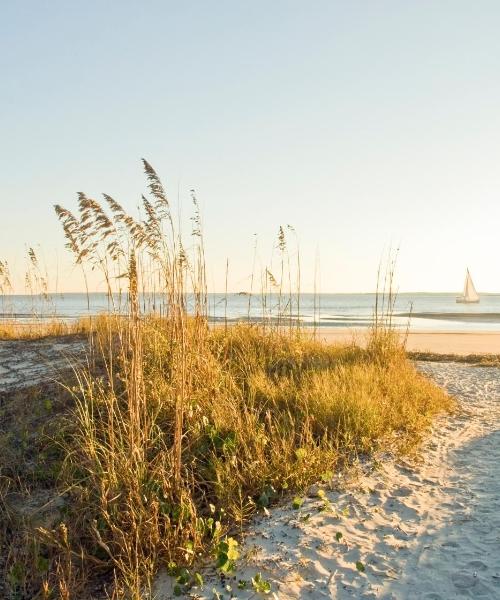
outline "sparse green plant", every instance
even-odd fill
[[[252,585],[254,589],[257,593],[264,594],[269,594],[271,591],[271,583],[267,580],[263,578],[261,573],[259,571],[252,579]]]
[[[230,573],[234,571],[236,567],[236,560],[239,558],[238,543],[233,537],[227,537],[218,543],[215,550],[216,558],[216,566],[222,573]]]
[[[355,566],[356,566],[357,571],[361,573],[364,573],[366,569],[364,563],[360,561],[357,561]]]

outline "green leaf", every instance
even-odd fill
[[[264,487],[257,501],[258,506],[265,507],[269,506],[271,501],[276,495],[276,490],[273,485],[269,484]]]
[[[182,568],[179,573],[176,579],[177,583],[184,585],[188,583],[190,579],[190,574],[188,569],[184,568]]]
[[[305,459],[307,456],[307,450],[303,448],[299,448],[295,450],[296,459],[300,461]]]
[[[321,507],[320,506],[320,511],[323,512],[330,511],[332,510],[332,506],[330,502],[327,500],[326,499]]]
[[[217,568],[225,572],[229,570],[229,563],[228,559],[227,554],[223,553],[219,553],[217,557],[216,564],[216,568]]]
[[[186,547],[184,549],[184,557],[186,561],[189,561],[190,556],[193,555],[194,555],[194,546],[193,542],[189,541],[186,543]]]
[[[235,562],[239,557],[239,553],[237,549],[238,543],[235,539],[230,537],[222,541],[221,540],[217,546],[216,553],[217,560],[216,561],[216,567],[224,573],[229,573],[235,569]]]
[[[196,572],[194,575],[194,577],[195,585],[201,588],[203,587],[204,583],[203,577],[202,577],[200,573]]]
[[[337,533],[336,531],[335,537],[338,543],[343,538],[343,534],[342,533],[338,531]]]
[[[258,593],[269,594],[271,590],[271,586],[270,582],[262,578],[261,573],[257,573],[252,579],[252,583],[253,587]]]
[[[321,480],[325,483],[326,483],[330,482],[333,478],[333,471],[327,471],[322,474],[321,475]]]
[[[173,589],[173,592],[176,597],[177,595],[177,597],[182,595],[182,590],[180,585],[178,584],[176,584]]]
[[[247,581],[243,580],[239,580],[238,583],[238,589],[243,590],[247,589]]]
[[[237,560],[239,557],[239,553],[237,549],[238,545],[238,543],[235,539],[231,537],[227,539],[227,544],[228,548],[227,552],[227,556],[229,560]]]
[[[19,562],[15,562],[11,567],[8,573],[7,578],[8,582],[13,586],[18,586],[22,581],[24,577],[24,569],[23,565]]]
[[[360,561],[357,561],[356,564],[356,569],[360,572],[365,572],[365,568],[364,564]]]
[[[40,572],[44,572],[48,570],[49,566],[49,560],[46,558],[42,556],[38,556],[37,561],[37,570]]]
[[[294,498],[292,504],[293,509],[297,510],[300,509],[304,502],[304,498],[298,497],[298,496]]]
[[[257,501],[258,505],[265,508],[265,507],[269,506],[270,500],[270,499],[266,492],[262,492]]]

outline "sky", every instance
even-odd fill
[[[291,0],[137,1],[117,0],[80,2],[27,0],[2,4],[0,22],[0,259],[6,259],[21,282],[27,246],[39,248],[51,274],[51,287],[63,291],[83,291],[81,276],[72,266],[52,205],[56,203],[74,209],[78,190],[96,198],[105,191],[133,212],[146,186],[140,159],[145,156],[157,170],[184,218],[190,217],[189,189],[194,188],[202,208],[211,290],[222,291],[229,258],[229,289],[236,291],[248,289],[256,238],[259,265],[270,263],[279,225],[293,225],[300,243],[303,291],[312,291],[316,269],[318,287],[324,292],[364,292],[374,290],[378,263],[390,247],[400,247],[396,280],[401,291],[460,291],[468,266],[479,291],[500,292],[499,230],[500,222],[500,3],[496,0],[397,0],[301,1]]]

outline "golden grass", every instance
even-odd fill
[[[2,565],[9,592],[21,598],[69,598],[103,576],[111,597],[146,598],[157,570],[168,563],[173,573],[182,565],[196,564],[200,556],[226,556],[225,536],[239,532],[252,514],[289,493],[300,491],[319,479],[326,479],[361,454],[388,447],[401,452],[412,449],[436,413],[451,408],[451,399],[415,371],[393,333],[378,319],[366,349],[323,345],[307,337],[280,316],[277,327],[236,326],[208,328],[202,237],[199,214],[195,211],[193,236],[195,243],[189,256],[176,231],[165,191],[152,167],[144,162],[152,200],[144,200],[145,221],[134,221],[110,196],[104,196],[113,216],[109,218],[99,204],[80,193],[78,217],[57,206],[69,246],[78,264],[101,267],[109,283],[115,271],[128,287],[128,315],[95,320],[91,327],[92,360],[48,398],[35,389],[32,404],[42,401],[48,418],[35,418],[36,411],[17,410],[23,400],[0,404],[0,411],[10,411],[0,442],[0,452],[11,459],[0,468],[0,509],[6,516],[4,534],[16,548]],[[63,502],[56,519],[42,525],[19,510],[44,486]],[[281,281],[273,277],[273,287],[279,286],[280,315],[292,310],[291,289],[287,299],[282,282],[291,281],[284,230],[280,228]],[[138,292],[153,284],[162,293],[164,319],[140,313]],[[35,445],[42,443],[44,462],[30,451],[29,435],[36,429]],[[191,292],[195,304],[187,315],[186,292]]]
[[[81,320],[74,322],[66,322],[59,319],[52,319],[45,321],[22,322],[13,320],[4,320],[0,321],[0,340],[33,339],[40,339],[48,337],[58,337],[62,336],[80,334],[89,332],[89,323],[85,321]]]
[[[38,530],[41,556],[47,559],[47,570],[41,574],[33,568],[32,577],[40,586],[42,578],[53,591],[61,581],[61,564],[70,565],[74,586],[90,573],[114,572],[119,584],[116,589],[139,599],[161,564],[191,564],[199,553],[212,554],[224,536],[238,531],[255,511],[287,494],[295,492],[349,464],[359,453],[368,453],[382,447],[405,453],[417,443],[435,413],[452,408],[451,399],[417,372],[398,346],[381,351],[326,345],[295,335],[243,325],[213,330],[191,319],[185,329],[190,369],[183,427],[181,480],[175,478],[174,436],[176,420],[176,386],[169,322],[159,319],[143,319],[141,326],[144,402],[134,401],[127,380],[131,362],[120,353],[128,331],[99,329],[97,346],[114,335],[115,365],[84,371],[61,404],[65,411],[65,437],[53,447],[43,435],[55,458],[47,476],[49,485],[64,493],[64,512],[51,527]],[[25,412],[25,419],[44,412],[43,393],[31,400],[38,410]],[[40,465],[35,471],[44,482],[44,468]],[[61,542],[62,525],[68,542]],[[54,421],[53,406],[47,415]],[[26,481],[26,472],[16,474]],[[10,457],[19,466],[23,461]]]
[[[472,365],[490,367],[496,367],[500,366],[500,355],[496,354],[470,354],[466,355],[448,354],[440,354],[428,352],[423,352],[413,351],[408,353],[408,357],[413,360],[436,362],[454,362],[472,364]]]
[[[118,315],[104,313],[86,317],[82,317],[70,321],[59,318],[45,319],[35,319],[26,321],[22,321],[14,319],[6,319],[0,320],[0,340],[32,340],[53,337],[59,337],[81,335],[88,335],[104,327],[110,327],[114,329],[117,327],[116,323],[122,318]]]

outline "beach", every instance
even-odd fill
[[[381,453],[369,460],[362,457],[349,475],[338,474],[329,485],[311,486],[299,510],[294,509],[291,500],[255,519],[244,536],[237,573],[223,580],[210,568],[204,573],[205,589],[193,589],[190,598],[209,599],[232,590],[235,598],[246,599],[258,597],[251,583],[248,589],[238,589],[238,581],[250,581],[258,573],[270,586],[272,597],[282,599],[315,598],[407,600],[448,600],[452,598],[500,598],[500,561],[498,553],[500,522],[500,444],[498,428],[500,421],[500,369],[438,362],[417,364],[418,369],[452,394],[459,401],[456,413],[437,419],[414,459],[399,459],[388,453]],[[165,575],[157,581],[158,600],[170,598],[172,581]]]
[[[432,361],[414,361],[415,368],[457,399],[457,410],[436,418],[415,455],[399,457],[386,450],[371,456],[358,456],[349,467],[335,472],[327,483],[314,484],[300,494],[300,508],[293,507],[296,496],[285,497],[275,506],[259,512],[242,531],[232,532],[239,540],[239,555],[234,573],[221,576],[210,559],[197,566],[205,585],[183,590],[185,598],[208,600],[212,598],[258,598],[253,581],[260,581],[274,599],[337,598],[367,598],[389,600],[447,600],[451,598],[500,597],[500,561],[498,555],[500,520],[500,441],[497,436],[500,419],[500,368],[454,362],[453,356],[500,353],[500,333],[479,333],[422,332],[409,334],[408,350],[434,353]],[[0,341],[0,393],[7,401],[10,393],[24,393],[21,389],[56,381],[64,381],[73,367],[84,364],[88,346],[84,336],[61,336],[40,339]],[[367,330],[322,330],[318,337],[326,343],[363,343]],[[31,500],[30,509],[48,522],[57,521],[64,500],[57,504],[45,493],[38,502]],[[161,570],[155,582],[155,599],[166,600],[178,595],[174,590],[177,580]]]
[[[472,331],[468,332],[458,331],[412,331],[407,336],[406,347],[409,352],[427,352],[439,354],[452,354],[462,356],[474,354],[500,354],[500,333],[496,332]],[[347,328],[331,329],[323,328],[316,331],[317,338],[328,343],[349,343],[353,340],[362,345],[366,336],[366,329],[353,329]],[[402,339],[406,338],[406,333],[400,333]],[[307,330],[312,334],[312,327]]]
[[[6,2],[2,107],[4,131],[2,234],[0,238],[0,600],[290,600],[341,599],[407,600],[500,599],[500,276],[497,266],[500,178],[497,161],[500,42],[500,3],[348,2],[224,2],[215,9],[208,2],[128,2],[44,3]]]
[[[78,364],[87,346],[81,336],[63,336],[29,340],[0,340],[0,391],[37,384],[45,380],[57,380],[70,365]],[[410,332],[406,342],[406,347],[409,352],[428,353],[439,355],[466,357],[470,355],[500,355],[500,333],[492,332]],[[366,342],[367,329],[330,329],[324,328],[316,332],[316,338],[328,344],[347,344],[354,343],[362,345]],[[313,336],[315,331],[311,328],[305,328],[306,333]]]

